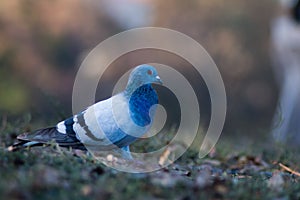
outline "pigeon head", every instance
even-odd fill
[[[132,92],[136,90],[138,88],[144,85],[155,83],[162,84],[162,82],[159,76],[158,75],[157,71],[153,66],[144,64],[142,65],[140,65],[135,68],[134,68],[129,77],[128,83],[126,88],[127,92]]]

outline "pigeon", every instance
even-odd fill
[[[144,64],[138,66],[133,69],[129,76],[128,82],[125,90],[105,100],[95,103],[76,115],[58,123],[56,126],[37,130],[31,133],[24,133],[16,137],[19,142],[9,147],[8,150],[13,151],[28,147],[39,146],[55,142],[60,146],[74,149],[100,151],[109,151],[116,150],[117,152],[121,151],[123,157],[132,158],[129,147],[129,145],[141,137],[150,129],[158,102],[158,96],[151,84],[163,84],[156,69],[150,65]]]

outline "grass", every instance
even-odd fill
[[[8,122],[1,128],[0,139],[1,144],[0,151],[0,189],[1,199],[121,199],[274,199],[278,198],[289,199],[300,199],[300,178],[282,170],[278,164],[280,162],[295,170],[300,170],[299,150],[293,150],[284,146],[277,146],[277,149],[254,146],[247,151],[240,152],[231,149],[229,143],[223,143],[217,146],[216,154],[201,160],[197,157],[197,152],[191,149],[186,152],[182,157],[173,164],[159,171],[142,174],[132,174],[117,171],[106,166],[86,154],[77,154],[68,149],[62,150],[55,147],[40,147],[14,152],[7,152],[4,148],[13,143],[14,137],[25,129],[32,126],[25,117],[14,121],[14,123]],[[283,182],[276,181],[275,174],[280,174],[279,179],[282,178]],[[270,186],[271,181],[276,186]]]

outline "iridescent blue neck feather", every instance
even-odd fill
[[[151,123],[151,119],[149,115],[149,113],[150,109],[153,105],[158,104],[158,97],[156,91],[152,88],[151,84],[146,84],[141,86],[134,91],[130,97],[129,102],[130,115],[132,119],[137,125],[141,126],[145,126],[150,124]]]

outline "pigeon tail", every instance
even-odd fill
[[[49,128],[41,129],[36,131],[32,133],[23,133],[16,138],[20,141],[19,142],[15,144],[8,147],[8,151],[15,151],[23,148],[37,146],[41,146],[45,144],[49,144],[53,142],[57,143],[59,146],[64,147],[72,147],[73,149],[77,149],[86,150],[86,149],[82,143],[77,139],[75,135],[70,134],[66,134],[58,132],[56,127],[51,127]]]

